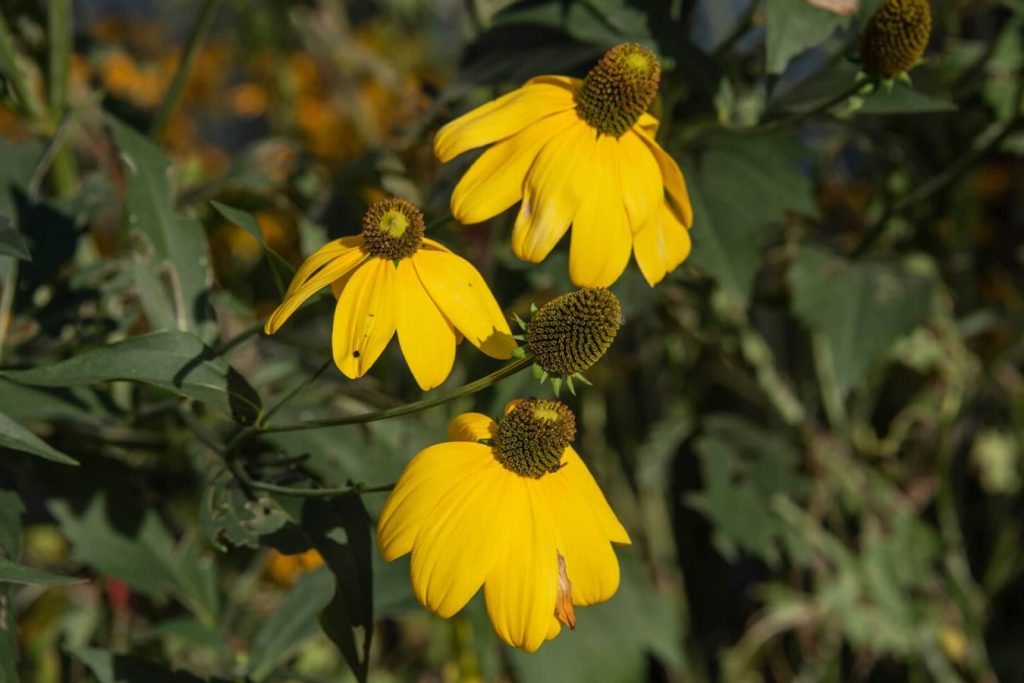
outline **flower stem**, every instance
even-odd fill
[[[150,133],[153,139],[159,141],[163,136],[169,121],[177,106],[186,84],[196,57],[203,42],[212,24],[216,9],[221,0],[205,0],[193,28],[177,71],[166,93],[160,108],[152,124]]]
[[[534,362],[532,356],[513,361],[498,370],[472,382],[446,392],[441,392],[429,398],[388,409],[349,416],[274,425],[268,425],[257,431],[264,433],[291,432],[346,425],[367,423],[419,412],[479,392],[528,367]]]
[[[367,486],[358,482],[342,487],[308,488],[291,487],[278,485],[254,479],[248,473],[242,463],[235,459],[228,462],[231,472],[242,484],[250,489],[300,497],[326,498],[354,494],[381,492],[386,492],[394,489],[395,483],[375,486]]]

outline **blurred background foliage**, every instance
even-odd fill
[[[1022,448],[1024,444],[1024,128],[1021,116],[1024,4],[1017,0],[934,0],[931,44],[912,81],[851,97],[858,32],[879,2],[846,0],[352,0],[2,0],[0,11],[0,677],[5,681],[222,681],[431,680],[582,681],[1024,681]],[[508,248],[509,214],[468,230],[453,223],[446,206],[465,160],[440,169],[429,146],[439,124],[541,72],[581,75],[607,47],[628,40],[650,45],[663,59],[659,139],[684,168],[696,209],[692,258],[658,287],[649,290],[633,267],[616,286],[627,324],[573,405],[581,427],[577,444],[635,541],[620,552],[624,582],[612,601],[578,611],[579,626],[529,656],[499,645],[478,598],[450,622],[426,614],[411,595],[407,562],[382,563],[370,529],[384,495],[302,498],[247,487],[244,478],[308,487],[389,483],[419,448],[442,439],[449,415],[471,409],[498,415],[507,400],[542,392],[527,372],[470,399],[387,422],[266,435],[245,445],[242,472],[230,470],[218,454],[234,433],[304,385],[278,413],[294,420],[346,415],[399,404],[421,396],[394,347],[365,379],[352,383],[328,366],[330,305],[326,294],[272,340],[258,333],[296,264],[325,240],[355,232],[367,203],[391,192],[423,205],[431,232],[476,263],[511,316],[570,289],[564,249],[536,268],[516,261]],[[447,386],[457,386],[498,366],[464,349]]]

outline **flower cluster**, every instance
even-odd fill
[[[457,343],[464,338],[488,356],[532,362],[538,379],[571,389],[611,346],[621,323],[622,308],[609,287],[622,275],[632,254],[644,278],[653,286],[684,261],[690,250],[691,206],[681,169],[654,139],[659,122],[647,112],[657,94],[661,66],[652,51],[633,43],[611,48],[582,80],[553,75],[533,79],[520,88],[447,123],[435,136],[435,153],[443,163],[473,148],[486,147],[455,187],[451,200],[452,215],[461,223],[480,223],[520,203],[511,236],[513,253],[529,262],[543,261],[570,228],[569,275],[582,290],[557,297],[519,322],[523,334],[514,336],[486,282],[472,264],[427,236],[422,213],[408,201],[390,197],[369,207],[359,234],[330,242],[310,256],[297,272],[283,301],[266,322],[266,332],[273,335],[306,300],[329,285],[336,301],[331,345],[336,366],[350,379],[365,376],[395,335],[413,377],[424,391],[443,384],[452,370]],[[619,566],[612,545],[631,542],[573,444],[576,432],[575,414],[561,401],[536,398],[512,401],[498,421],[477,413],[460,414],[449,425],[448,440],[417,453],[404,469],[378,520],[378,544],[387,561],[410,553],[412,586],[419,601],[441,617],[453,616],[483,587],[487,609],[497,634],[507,643],[531,653],[576,620],[574,608],[607,600],[619,586]]]

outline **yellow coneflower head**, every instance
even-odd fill
[[[865,70],[887,79],[895,78],[910,70],[922,57],[929,41],[931,29],[931,13],[929,0],[888,0],[872,15],[861,38],[861,54]]]
[[[477,413],[460,414],[448,425],[449,440],[421,450],[406,466],[384,506],[378,524],[378,544],[387,562],[411,553],[410,571],[414,594],[422,604],[441,617],[452,617],[483,587],[488,614],[498,636],[509,645],[531,652],[558,635],[562,626],[575,627],[575,608],[605,601],[616,592],[621,574],[612,544],[627,544],[631,541],[579,455],[571,446],[576,421],[567,407],[555,401],[529,399],[510,403],[499,422]]]
[[[390,198],[378,201],[365,213],[361,234],[331,241],[313,254],[300,266],[281,303],[268,319],[264,331],[273,335],[308,298],[329,285],[337,300],[332,331],[332,352],[339,371],[351,378],[360,378],[371,368],[396,333],[403,356],[421,389],[427,390],[444,383],[454,364],[456,343],[463,337],[486,354],[499,359],[509,358],[516,347],[506,319],[484,280],[474,266],[437,242],[424,236],[424,222],[420,210],[404,199]]]
[[[638,44],[628,43],[618,45],[610,49],[585,77],[576,94],[576,109],[580,117],[602,133],[619,137],[628,131],[648,109],[656,96],[660,80],[660,64],[652,51]]]
[[[614,340],[621,323],[622,311],[619,299],[607,288],[587,288],[557,297],[540,308],[529,321],[526,335],[527,343],[539,366],[550,375],[574,376],[587,370],[603,356]]]
[[[451,198],[452,215],[462,223],[481,223],[520,203],[511,236],[512,251],[518,258],[534,263],[542,262],[571,228],[568,275],[577,287],[608,287],[619,278],[633,255],[647,283],[655,285],[687,258],[691,247],[688,231],[694,218],[682,171],[655,139],[659,121],[646,111],[656,95],[661,69],[653,53],[640,45],[624,44],[611,48],[583,80],[554,75],[536,77],[517,89],[467,113],[440,128],[434,142],[435,155],[444,163],[471,149],[488,146],[457,183]]]

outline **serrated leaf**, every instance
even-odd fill
[[[316,616],[331,603],[335,588],[335,581],[328,569],[322,567],[314,572],[304,576],[297,582],[276,612],[266,620],[253,639],[247,676],[254,681],[263,681],[306,640],[321,631]]]
[[[244,230],[256,240],[262,248],[269,267],[274,278],[279,294],[283,296],[287,283],[294,274],[295,270],[285,259],[266,243],[262,231],[256,218],[249,213],[216,201],[211,201],[211,206],[228,221]]]
[[[126,204],[128,225],[145,235],[152,249],[156,267],[169,270],[163,293],[174,308],[178,329],[202,333],[210,319],[207,297],[211,282],[210,261],[205,231],[198,221],[177,211],[169,179],[171,165],[161,150],[144,135],[112,116],[107,116],[106,121],[121,155],[126,181]],[[153,293],[150,287],[142,293]]]
[[[209,541],[222,550],[228,549],[223,545],[259,547],[261,537],[278,530],[287,523],[288,517],[269,496],[247,497],[231,477],[224,477],[207,485],[200,512],[200,522]]]
[[[895,263],[869,262],[852,262],[820,248],[807,246],[799,251],[788,276],[792,294],[793,311],[804,324],[823,335],[828,343],[838,384],[844,390],[861,379],[865,372],[886,353],[899,338],[913,330],[926,316],[930,308],[934,282],[931,278],[909,272]]]
[[[117,380],[137,382],[159,387],[213,406],[245,425],[254,422],[261,409],[261,398],[244,377],[195,337],[187,333],[168,331],[133,337],[117,343],[90,350],[64,361],[26,370],[11,370],[0,373],[6,378],[24,384],[49,387],[70,387]]]
[[[791,59],[826,40],[838,28],[847,26],[850,20],[848,16],[843,16],[811,5],[805,0],[766,0],[766,67],[769,74],[780,74],[784,72]]]
[[[14,227],[9,218],[0,215],[0,256],[10,256],[20,260],[31,261],[31,256],[27,241],[18,229]]]
[[[4,414],[0,412],[0,447],[4,447],[38,456],[58,463],[70,465],[79,465],[78,461],[50,446],[34,434]]]
[[[0,556],[0,583],[8,583],[49,586],[62,586],[82,582],[84,579],[59,575],[19,564]]]
[[[710,140],[696,175],[689,180],[695,218],[691,233],[694,247],[690,262],[709,273],[741,302],[746,302],[761,261],[761,249],[778,231],[788,210],[810,215],[816,212],[810,179],[799,167],[804,151],[786,135],[720,135]]]
[[[772,510],[772,499],[777,495],[799,496],[806,487],[806,481],[798,472],[797,450],[786,437],[774,432],[764,430],[738,417],[723,415],[708,417],[705,422],[706,432],[697,439],[694,448],[700,458],[704,491],[689,498],[690,504],[708,517],[714,525],[715,541],[720,551],[728,557],[735,556],[737,548],[759,557],[772,566],[781,560],[780,546],[787,541],[787,527]]]

